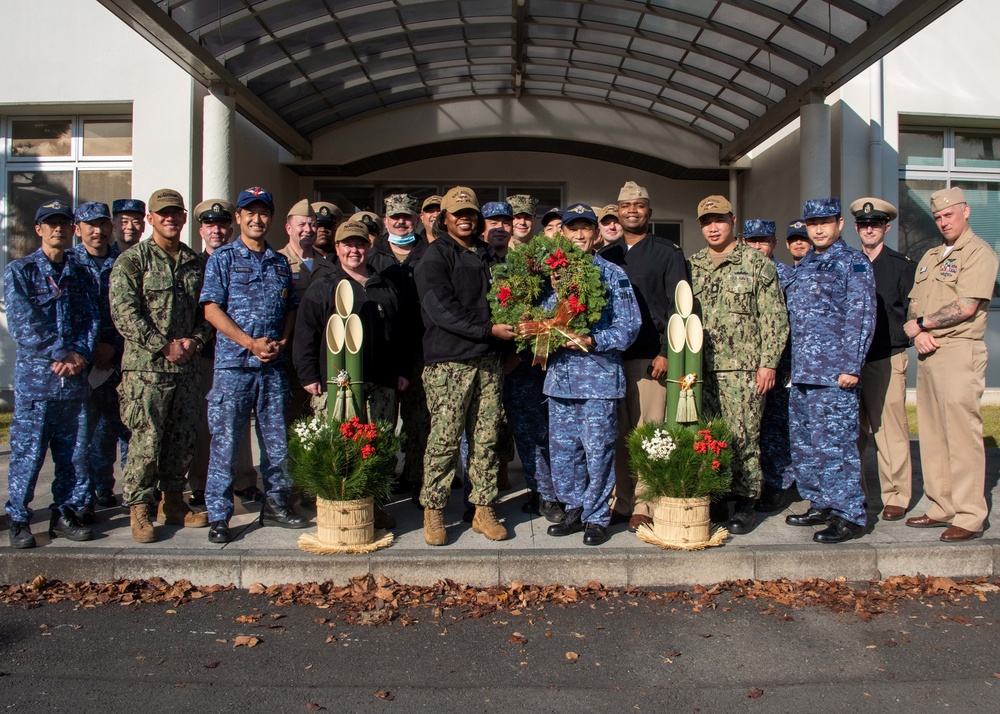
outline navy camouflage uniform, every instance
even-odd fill
[[[775,386],[765,396],[765,402],[760,431],[760,462],[764,484],[776,491],[784,488],[784,474],[791,464],[789,437],[788,410],[791,369],[791,344],[790,338],[782,353],[777,370]],[[775,265],[782,290],[785,290],[794,273],[794,267],[786,264],[775,261]]]
[[[212,388],[208,394],[208,415],[211,437],[210,455],[205,497],[210,522],[229,521],[234,511],[233,492],[234,467],[243,432],[253,410],[256,414],[257,437],[261,446],[260,469],[266,494],[277,506],[288,506],[292,485],[287,474],[287,416],[289,392],[285,353],[264,364],[250,351],[219,332],[215,348],[215,374]],[[288,314],[297,308],[298,302],[288,261],[268,245],[263,256],[255,256],[240,238],[215,250],[207,262],[200,303],[216,303],[249,337],[281,340]]]
[[[549,440],[551,479],[538,475],[538,490],[543,500],[561,502],[568,509],[582,508],[581,522],[607,527],[611,517],[610,500],[615,483],[615,444],[618,434],[617,401],[624,397],[626,388],[622,354],[634,341],[639,333],[642,319],[633,288],[624,270],[599,256],[594,256],[593,262],[600,270],[602,282],[607,286],[607,302],[597,323],[592,326],[590,335],[596,340],[596,348],[587,353],[564,349],[557,351],[548,362],[543,393],[549,397]],[[556,303],[554,293],[545,304],[551,308]]]
[[[52,371],[52,364],[75,352],[89,362],[96,343],[100,324],[97,296],[91,292],[86,270],[77,263],[71,251],[66,251],[63,265],[58,270],[40,249],[25,257],[11,262],[5,270],[4,291],[8,329],[16,344],[14,379],[14,411],[10,429],[11,456],[8,471],[9,499],[4,507],[11,521],[28,523],[32,515],[30,507],[39,471],[50,446],[55,467],[52,494],[55,507],[77,510],[86,505],[90,486],[86,447],[87,421],[86,401],[90,390],[86,370],[75,376],[61,378]]]
[[[121,252],[117,243],[111,242],[103,262],[88,253],[84,245],[77,245],[73,250],[74,256],[80,266],[89,272],[92,283],[91,289],[99,294],[100,328],[98,342],[109,344],[114,347],[115,353],[112,359],[111,374],[99,385],[91,390],[88,405],[89,411],[88,462],[91,474],[91,493],[89,501],[92,506],[96,496],[110,496],[115,488],[114,471],[116,454],[120,453],[120,464],[123,469],[127,459],[130,431],[121,420],[118,387],[121,381],[121,360],[124,349],[124,339],[115,327],[112,320],[109,295],[110,275],[115,261]]]
[[[839,374],[860,375],[874,332],[876,309],[875,283],[871,264],[863,253],[850,247],[840,238],[819,255],[812,247],[796,267],[786,291],[791,328],[792,368],[789,415],[792,468],[785,472],[784,486],[796,481],[800,495],[818,509],[831,509],[833,514],[862,527],[867,525],[858,448],[860,387],[842,388],[838,386]]]

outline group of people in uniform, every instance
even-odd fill
[[[734,434],[732,493],[713,505],[713,518],[738,536],[753,530],[758,514],[783,510],[800,496],[810,507],[785,519],[790,526],[817,526],[815,542],[838,543],[859,536],[868,524],[861,460],[871,431],[877,451],[884,521],[904,518],[912,500],[905,390],[908,347],[918,349],[917,403],[927,511],[905,525],[943,528],[942,541],[961,541],[980,536],[986,516],[985,467],[979,404],[985,385],[985,321],[997,271],[997,255],[968,228],[970,209],[960,188],[937,191],[929,206],[945,241],[916,264],[883,244],[897,209],[876,197],[850,204],[863,251],[847,246],[839,198],[808,200],[785,234],[793,266],[775,261],[776,222],[757,218],[740,224],[725,196],[707,196],[695,209],[706,246],[686,260],[679,245],[650,231],[652,204],[647,190],[629,180],[614,203],[598,208],[579,203],[539,215],[537,199],[523,194],[481,205],[473,189],[459,186],[422,202],[406,193],[389,196],[382,217],[366,210],[346,218],[335,204],[302,200],[286,211],[287,246],[275,251],[268,238],[276,213],[273,196],[260,186],[241,191],[235,202],[208,198],[193,209],[205,251],[198,255],[181,240],[188,219],[184,198],[171,188],[155,191],[147,203],[133,199],[70,206],[56,199],[39,206],[34,222],[41,248],[7,266],[4,285],[10,331],[17,345],[7,511],[11,546],[33,547],[30,504],[45,453],[51,448],[55,468],[49,534],[88,541],[99,509],[117,505],[113,472],[120,453],[122,492],[135,542],[154,542],[157,523],[207,528],[210,542],[228,543],[235,499],[260,502],[261,525],[304,528],[287,468],[287,432],[291,421],[326,408],[325,329],[338,283],[348,280],[364,330],[364,399],[369,418],[401,423],[405,437],[401,485],[423,511],[426,543],[448,544],[444,513],[457,473],[465,479],[466,521],[489,540],[509,536],[494,507],[516,447],[529,489],[521,510],[546,517],[555,538],[582,532],[585,545],[606,543],[610,523],[621,519],[631,532],[651,521],[650,507],[630,473],[624,439],[638,424],[666,418],[667,330],[679,281],[689,280],[704,327],[704,412],[723,417]],[[488,298],[491,269],[538,232],[564,236],[593,258],[608,300],[588,335],[572,335],[543,368],[513,345],[526,326],[493,323]],[[252,422],[260,448],[261,491],[250,453]],[[393,516],[377,508],[377,526],[393,527]],[[554,307],[554,290],[541,299]]]

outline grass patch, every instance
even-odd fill
[[[4,444],[9,443],[9,431],[12,418],[12,412],[2,411],[0,414],[0,443]]]
[[[984,443],[986,447],[995,448],[1000,444],[1000,406],[981,406],[981,412],[983,427]],[[907,415],[909,428],[909,432],[914,435],[919,434],[916,410],[915,406],[907,405]]]

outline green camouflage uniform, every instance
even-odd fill
[[[474,505],[492,505],[497,496],[498,447],[499,425],[503,417],[501,356],[494,354],[464,360],[436,363],[425,366],[422,374],[429,412],[433,416],[425,454],[425,470],[420,502],[427,508],[444,509],[450,495],[450,485],[456,470],[458,453],[456,446],[465,431],[469,445],[468,474],[471,484],[470,503]]]
[[[193,338],[203,346],[212,334],[198,301],[204,276],[203,261],[187,246],[181,243],[176,262],[151,238],[140,243],[119,257],[111,273],[109,297],[114,324],[126,340],[122,361],[123,378],[119,388],[122,421],[133,431],[128,458],[122,476],[125,506],[154,502],[154,489],[169,492],[184,491],[185,474],[192,459],[200,414],[201,389],[198,360],[193,358],[183,365],[168,362],[160,350],[174,339]]]
[[[781,288],[773,262],[754,249],[738,243],[719,266],[714,266],[707,247],[689,258],[688,265],[697,310],[703,321],[705,333],[703,354],[704,388],[704,412],[722,416],[734,433],[732,494],[756,499],[760,494],[762,475],[759,458],[759,436],[764,397],[757,394],[756,374],[759,367],[776,368],[788,337],[788,317]]]

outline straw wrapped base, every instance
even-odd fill
[[[721,546],[729,536],[729,532],[725,527],[717,525],[712,528],[708,540],[700,543],[681,543],[665,541],[658,537],[649,524],[644,524],[637,529],[636,534],[640,540],[665,549],[691,551],[704,549],[708,547]]]
[[[360,554],[369,553],[387,547],[393,543],[394,536],[391,531],[380,530],[374,533],[374,542],[363,544],[339,545],[321,542],[315,533],[309,533],[301,535],[298,540],[298,546],[302,551],[318,554]]]

